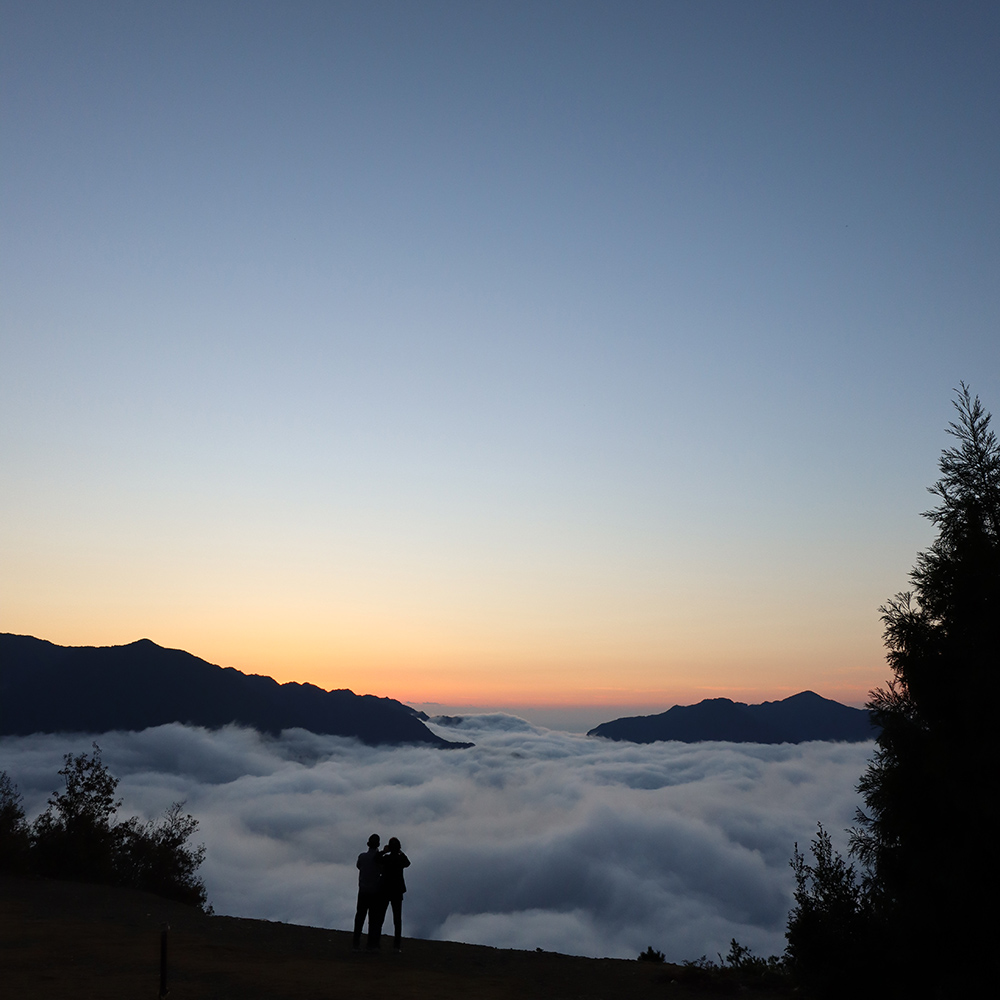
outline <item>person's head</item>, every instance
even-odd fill
[[[380,836],[374,832],[368,839],[367,844],[369,848],[378,848],[380,843]]]
[[[393,853],[400,851],[401,847],[399,839],[395,837],[391,837],[388,842],[387,847],[388,850]]]

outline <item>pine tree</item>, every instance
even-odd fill
[[[929,550],[919,554],[910,576],[913,591],[896,595],[881,610],[892,680],[872,693],[868,706],[881,729],[873,759],[858,785],[866,804],[852,838],[852,852],[864,866],[867,903],[891,938],[892,980],[921,983],[922,995],[929,995],[928,956],[937,956],[937,968],[969,969],[967,954],[990,950],[991,925],[981,912],[984,898],[992,905],[997,873],[996,853],[983,841],[997,830],[996,780],[998,759],[995,731],[1000,675],[1000,447],[989,426],[991,417],[963,383],[954,404],[959,417],[947,429],[959,446],[945,450],[940,461],[941,478],[930,489],[940,503],[924,514],[939,531]]]

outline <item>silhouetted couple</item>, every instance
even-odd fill
[[[358,856],[357,863],[359,874],[359,889],[354,929],[353,950],[360,951],[361,936],[366,917],[368,921],[367,951],[378,951],[384,918],[388,907],[392,907],[394,930],[394,952],[399,953],[401,949],[402,918],[401,914],[402,900],[406,887],[403,872],[410,864],[397,838],[390,838],[385,849],[379,851],[380,839],[379,834],[372,834],[368,840],[368,850]]]

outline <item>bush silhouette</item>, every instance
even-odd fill
[[[100,747],[95,742],[92,754],[66,755],[60,774],[65,780],[65,789],[50,796],[48,807],[24,833],[27,844],[27,866],[37,874],[53,878],[129,886],[203,908],[207,902],[204,883],[196,874],[205,856],[204,846],[192,847],[187,843],[197,828],[197,819],[182,813],[182,803],[174,803],[159,820],[144,822],[135,816],[118,823],[115,818],[122,801],[114,796],[119,782],[102,763]],[[12,794],[0,788],[0,804],[6,803]],[[5,826],[0,828],[0,838],[4,837]]]
[[[38,874],[53,878],[116,883],[116,838],[114,817],[121,803],[114,795],[119,781],[108,773],[101,760],[100,750],[95,742],[93,755],[65,755],[63,768],[58,772],[65,780],[65,791],[52,793],[47,810],[36,819],[31,830],[33,865]]]
[[[794,906],[788,920],[786,953],[790,970],[798,982],[818,997],[864,996],[871,981],[869,965],[873,948],[873,931],[868,910],[854,866],[847,863],[833,848],[830,836],[819,823],[818,832],[810,846],[815,864],[809,865],[796,844],[791,866],[795,876]]]
[[[206,892],[203,881],[195,874],[205,857],[204,845],[193,848],[187,847],[187,842],[197,828],[197,819],[181,813],[182,803],[173,803],[158,822],[149,821],[143,825],[135,816],[119,827],[118,862],[119,882],[202,908],[206,902]]]

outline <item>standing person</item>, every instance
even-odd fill
[[[384,897],[392,908],[394,931],[394,952],[398,955],[401,951],[401,940],[402,920],[401,911],[403,894],[407,891],[402,870],[410,866],[410,861],[402,851],[400,841],[395,837],[391,837],[381,856],[382,872],[382,891]]]
[[[360,951],[361,936],[366,916],[368,920],[368,931],[367,950],[378,950],[385,909],[381,884],[382,860],[379,852],[380,836],[373,833],[367,841],[368,850],[358,856],[356,866],[359,871],[359,887],[354,928],[353,951]]]

